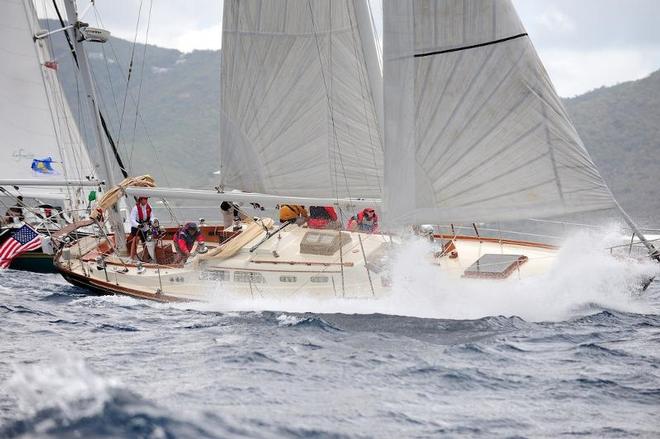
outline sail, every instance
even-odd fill
[[[472,222],[552,216],[614,207],[613,199],[572,124],[510,0],[384,0],[384,59],[386,202],[389,220],[398,223]]]
[[[277,195],[350,198],[363,197],[380,197],[382,192],[383,152],[378,111],[374,101],[382,94],[382,83],[370,22],[359,15],[366,10],[366,0],[225,0],[224,7],[221,88],[221,173],[223,185],[230,188]]]
[[[48,39],[33,41],[33,35],[39,31],[37,18],[31,0],[5,0],[0,5],[0,53],[3,59],[3,66],[0,72],[0,170],[3,179],[30,179],[42,181],[83,180],[94,175],[94,168],[90,160],[57,78],[57,62],[49,54]],[[72,188],[54,188],[36,187],[30,190],[32,195],[53,196],[56,191],[60,196],[73,192]]]

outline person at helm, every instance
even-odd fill
[[[152,218],[152,210],[147,197],[139,197],[135,205],[132,209],[130,214],[131,232],[131,239],[130,256],[133,260],[136,258],[138,238],[141,242],[145,242],[146,232],[151,224]]]
[[[373,208],[365,208],[356,215],[352,216],[349,220],[347,226],[347,230],[352,231],[356,231],[364,233],[378,233],[379,231],[378,217]]]
[[[177,231],[173,238],[174,245],[177,252],[177,255],[175,263],[185,263],[193,250],[195,243],[199,243],[202,247],[204,244],[204,239],[198,225],[194,222],[189,222]]]

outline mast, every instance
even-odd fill
[[[75,0],[65,0],[65,6],[69,23],[73,28],[74,35],[73,42],[77,56],[78,63],[80,72],[94,122],[94,129],[97,145],[100,150],[103,163],[103,178],[107,183],[109,187],[113,187],[117,184],[112,171],[110,152],[106,144],[99,109],[97,102],[98,102],[87,55],[82,43],[85,39],[85,35],[81,31],[82,23],[78,21],[78,16],[76,8]],[[115,237],[115,243],[117,250],[121,253],[126,253],[126,239],[120,213],[116,204],[107,210],[112,231]]]

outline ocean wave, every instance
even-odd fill
[[[0,309],[4,310],[3,313],[26,314],[30,314],[40,316],[46,316],[53,317],[54,315],[50,312],[38,310],[33,308],[21,305],[16,305],[12,306],[6,305],[0,305]]]
[[[331,324],[325,320],[317,316],[300,316],[285,314],[281,314],[276,317],[279,327],[315,328],[326,331],[341,331],[341,329]]]
[[[251,436],[246,432],[215,414],[213,426],[205,426],[203,420],[185,420],[122,386],[117,380],[102,377],[89,369],[84,361],[64,356],[59,361],[43,365],[21,365],[16,367],[14,374],[7,384],[17,401],[19,409],[17,416],[0,427],[0,437],[12,438],[25,437],[56,438],[65,437],[126,438],[130,437],[153,438],[214,438],[230,436]]]

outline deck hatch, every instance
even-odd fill
[[[306,232],[300,244],[300,253],[303,254],[324,255],[328,256],[333,255],[343,246],[349,244],[352,240],[351,235],[345,232],[341,232],[328,230],[316,230]]]
[[[463,277],[472,278],[505,279],[521,265],[528,260],[527,256],[511,254],[484,254],[467,269],[466,269]]]

